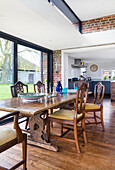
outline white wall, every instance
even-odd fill
[[[93,79],[97,79],[95,80],[99,79],[103,79],[103,70],[115,70],[115,63],[113,62],[108,63],[102,62],[104,63],[99,63],[93,62],[95,63],[91,62],[93,63],[89,63],[87,64],[86,75],[87,77],[91,77]],[[90,67],[92,64],[96,64],[98,66],[98,70],[96,72],[92,72],[90,69]]]
[[[62,86],[63,88],[68,87],[68,71],[69,73],[68,66],[68,54],[63,53],[63,50],[62,53],[62,59],[61,57],[62,63]]]
[[[102,79],[103,75],[103,68],[99,65],[101,64],[94,63],[98,66],[98,70],[96,72],[92,72],[90,69],[90,67],[93,63],[89,64],[87,64],[86,75],[86,77],[91,77],[93,79]]]
[[[79,79],[80,76],[80,72],[81,74],[80,68],[74,68],[70,65],[73,64],[74,64],[74,58],[69,57],[67,53],[66,55],[62,50],[62,86],[64,87],[68,87],[68,80],[69,78],[78,77]]]
[[[68,78],[72,78],[75,77],[79,78],[81,73],[81,72],[80,68],[74,68],[70,65],[73,64],[74,64],[74,62],[75,58],[69,57],[68,58],[68,71],[69,69],[68,74]]]

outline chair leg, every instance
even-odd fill
[[[101,120],[103,131],[105,130],[104,126],[103,117],[103,106],[101,109]]]
[[[24,162],[23,167],[24,170],[27,170],[27,135],[26,134],[22,134],[24,135],[23,143],[22,141],[22,146],[23,158]]]
[[[50,114],[53,114],[53,109],[51,109],[50,112]],[[51,126],[53,129],[53,121],[51,121]]]
[[[95,122],[97,125],[96,113],[94,111],[94,116]]]
[[[63,135],[63,124],[61,122],[61,135]]]
[[[50,142],[50,120],[48,120],[47,125],[47,132],[48,138],[48,142]]]
[[[77,128],[77,124],[78,123],[74,122],[74,136],[77,149],[78,153],[80,153],[80,149],[78,141]]]
[[[51,121],[51,126],[53,129],[53,121]]]
[[[84,140],[86,144],[87,142],[86,134],[85,123],[85,118],[81,121],[81,125],[84,131],[83,132]]]
[[[27,118],[25,128],[26,130],[29,122],[29,118]]]

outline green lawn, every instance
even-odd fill
[[[0,100],[3,99],[11,98],[11,93],[10,86],[13,84],[0,84]],[[33,84],[28,84],[28,91],[30,92],[34,92],[34,89]]]

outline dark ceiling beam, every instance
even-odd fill
[[[68,18],[73,24],[77,24],[79,29],[79,32],[82,33],[81,22],[81,21],[74,12],[64,0],[48,0],[48,2],[53,4],[54,5]]]

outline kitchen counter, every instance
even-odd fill
[[[101,81],[104,86],[105,84],[105,94],[111,94],[111,81],[107,80],[101,80],[97,81],[99,80],[92,80],[94,81],[90,81],[89,84],[89,90],[93,92],[94,92],[94,88],[95,86],[99,81]]]
[[[100,81],[101,81],[104,86],[105,84],[105,94],[109,94],[110,96],[111,92],[111,82],[113,82],[114,81],[115,82],[113,79],[112,81],[108,80],[90,80],[92,81],[88,81],[89,85],[89,90],[93,92],[91,93],[94,93],[94,88],[96,84]],[[68,81],[68,88],[70,89],[74,89],[74,82],[76,86],[78,86],[78,82],[80,81]]]
[[[111,81],[111,100],[115,100],[115,81]]]
[[[68,89],[74,89],[74,83],[77,88],[78,86],[78,85],[80,81],[80,80],[76,81],[68,81]]]

